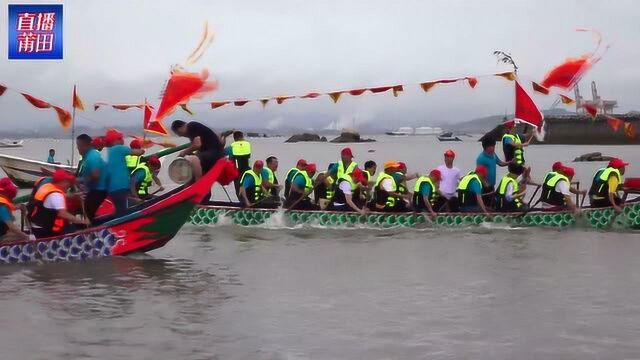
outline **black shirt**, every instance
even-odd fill
[[[201,147],[199,150],[200,152],[209,151],[224,151],[223,146],[217,134],[208,127],[196,121],[192,121],[187,124],[187,136],[192,142],[196,137],[200,137],[201,143]]]

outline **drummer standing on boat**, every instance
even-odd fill
[[[98,209],[105,199],[107,195],[107,170],[104,162],[98,150],[91,145],[95,142],[88,134],[81,134],[76,139],[76,144],[78,151],[82,157],[82,161],[79,166],[78,173],[80,189],[85,195],[84,203],[85,205],[85,214],[89,220],[93,220]]]
[[[229,156],[234,161],[235,165],[239,172],[239,174],[243,174],[250,169],[250,159],[252,151],[251,143],[245,140],[243,131],[234,131],[233,134],[234,142],[230,146],[225,149],[225,154]],[[238,196],[241,186],[241,182],[238,177],[234,182],[236,193]]]
[[[525,135],[518,134],[515,120],[511,120],[504,123],[504,127],[506,131],[502,138],[502,144],[505,162],[514,164],[514,165],[523,167],[523,176],[527,179],[529,176],[530,168],[525,166],[524,147],[527,147],[530,143],[533,137],[533,131]]]

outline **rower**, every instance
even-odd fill
[[[612,206],[617,212],[623,211],[622,210],[623,201],[617,194],[618,189],[623,180],[622,177],[625,173],[626,167],[628,164],[621,159],[615,158],[608,163],[607,167],[597,170],[594,176],[589,192],[591,207],[599,208]]]
[[[337,163],[332,163],[328,165],[327,171],[319,173],[315,181],[314,199],[314,203],[322,210],[326,209],[330,205],[332,200],[335,193],[336,186],[337,172],[338,167]]]
[[[293,168],[288,171],[285,177],[285,188],[284,192],[285,198],[289,196],[291,186],[291,182],[292,182],[294,177],[300,172],[306,170],[307,164],[306,160],[300,158],[297,162],[296,167]]]
[[[291,187],[285,202],[285,206],[289,209],[312,210],[316,210],[317,208],[311,201],[309,197],[314,190],[313,179],[316,172],[316,165],[313,163],[308,163],[305,170],[300,171],[296,173],[291,182]]]
[[[243,131],[234,131],[233,136],[234,142],[230,146],[225,149],[225,153],[233,160],[240,174],[243,174],[250,169],[250,159],[252,150],[251,147],[251,143],[245,140]],[[236,191],[236,194],[239,194],[241,183],[240,179],[236,179],[234,182]]]
[[[13,200],[17,194],[18,187],[7,177],[0,179],[0,242],[4,240],[29,240],[29,235],[23,232],[15,223],[15,219],[12,212],[16,211],[16,207],[13,203]],[[11,235],[7,235],[7,233],[11,233]]]
[[[115,129],[109,129],[106,134],[107,155],[106,168],[108,172],[107,191],[110,198],[115,208],[116,215],[124,214],[128,207],[128,200],[130,192],[130,176],[125,159],[126,155],[143,155],[145,151],[142,149],[132,149],[124,144],[124,135]]]
[[[130,155],[125,156],[125,160],[129,173],[132,173],[140,163],[141,156],[137,155],[130,154]],[[141,143],[138,139],[134,139],[130,142],[129,147],[132,149],[141,149],[142,145]]]
[[[563,166],[556,171],[556,173],[545,181],[542,187],[542,191],[540,200],[544,210],[553,211],[561,211],[566,209],[570,209],[576,213],[580,213],[580,209],[573,201],[571,197],[571,180],[575,174],[575,170],[572,168],[567,166]]]
[[[29,211],[28,217],[32,224],[32,231],[36,238],[41,238],[63,234],[75,231],[74,224],[85,225],[89,224],[89,219],[81,219],[76,217],[67,211],[65,195],[66,191],[75,183],[76,179],[74,175],[62,169],[57,169],[53,175],[53,182],[42,186],[36,193],[34,197],[33,206],[27,210]]]
[[[276,174],[278,167],[278,159],[274,156],[269,156],[266,160],[266,165],[262,171],[263,186],[271,196],[278,198],[279,192],[282,187],[278,182]]]
[[[400,210],[403,206],[397,204],[405,202],[403,200],[409,196],[401,194],[397,190],[397,185],[393,175],[398,171],[400,166],[398,162],[394,161],[386,161],[384,164],[384,171],[379,174],[376,181],[374,189],[374,200],[372,204],[372,209],[378,211],[383,211],[388,212]]]
[[[533,137],[533,132],[531,132],[525,136],[517,133],[517,128],[515,120],[510,120],[503,124],[506,131],[502,138],[502,143],[505,162],[516,164],[514,165],[525,167],[524,147],[527,147],[530,143]],[[530,172],[530,168],[524,168],[523,173],[527,178]]]
[[[432,216],[436,216],[436,211],[443,206],[446,200],[443,196],[441,196],[438,190],[441,179],[441,172],[437,169],[433,169],[428,176],[420,176],[415,183],[413,197],[413,209],[419,212],[424,211],[428,212]]]
[[[335,211],[354,211],[361,214],[366,214],[367,210],[362,204],[360,200],[360,193],[363,187],[366,186],[366,178],[362,170],[355,168],[351,174],[345,174],[340,178],[338,179],[334,197],[328,210]]]
[[[545,176],[543,182],[543,184],[547,182],[550,178],[556,175],[564,166],[559,160],[552,165],[552,171],[548,172]]]
[[[347,148],[342,149],[341,154],[341,159],[338,163],[337,178],[341,177],[345,174],[349,174],[357,167],[357,163],[353,161],[353,154],[351,149],[347,147]]]
[[[420,174],[416,174],[418,173],[407,175],[407,165],[403,162],[398,162],[399,167],[397,172],[393,175],[397,185],[397,189],[399,193],[404,194],[408,194],[407,181],[409,181],[418,178]]]
[[[252,168],[244,172],[240,181],[241,185],[239,197],[244,207],[251,207],[264,199],[264,195],[266,191],[263,190],[263,182],[262,173],[264,166],[263,160],[256,160],[254,163]]]
[[[158,157],[154,155],[150,157],[144,162],[140,162],[136,168],[131,173],[131,179],[130,184],[131,194],[136,198],[143,200],[149,199],[151,196],[148,190],[154,181],[159,187],[158,192],[165,190],[157,176],[161,167],[161,163]]]
[[[81,134],[76,139],[76,144],[78,151],[82,157],[82,164],[78,171],[79,186],[85,197],[84,200],[85,214],[89,220],[93,220],[98,209],[103,202],[107,195],[107,181],[108,171],[105,167],[105,163],[99,152],[94,146],[94,140],[88,134]]]
[[[517,179],[522,173],[524,169],[523,168],[512,163],[508,165],[508,172],[500,181],[495,197],[496,211],[503,212],[510,212],[525,211],[525,206],[522,202],[526,192],[526,183],[520,185]]]
[[[488,210],[484,203],[482,196],[482,191],[483,183],[487,176],[487,169],[483,166],[477,166],[474,171],[470,172],[461,179],[457,189],[458,195],[459,208],[461,212],[477,212],[481,211],[488,215]]]
[[[372,160],[367,160],[364,165],[365,169],[363,173],[366,179],[366,186],[363,190],[361,194],[364,200],[367,201],[371,200],[373,196],[373,191],[372,191],[374,184],[375,175],[377,170],[377,166],[376,162]]]

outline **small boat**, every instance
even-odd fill
[[[18,186],[22,188],[28,188],[32,187],[37,179],[48,174],[58,169],[63,169],[74,173],[77,169],[73,166],[58,164],[52,164],[42,161],[33,160],[10,155],[0,154],[0,167],[13,182]]]
[[[414,135],[417,136],[434,136],[439,134],[442,133],[442,128],[436,127],[435,128],[431,127],[417,127],[416,129],[415,127]]]
[[[22,241],[0,242],[0,263],[20,263],[80,260],[110,256],[118,256],[145,252],[159,248],[171,240],[190,217],[194,209],[209,191],[214,182],[223,176],[233,164],[226,160],[217,163],[208,173],[191,185],[184,185],[168,193],[129,209],[128,213],[117,218],[107,217],[98,219],[95,227],[56,237]]]
[[[452,132],[444,132],[437,136],[438,140],[442,142],[461,141],[462,141],[459,137],[455,136],[454,136]]]
[[[414,133],[414,129],[410,127],[401,127],[392,131],[386,132],[385,133],[385,134],[393,136],[404,136],[413,135]]]
[[[24,142],[24,140],[13,140],[3,139],[5,140],[0,140],[0,148],[13,148],[22,147]]]
[[[251,209],[241,208],[232,203],[227,206],[218,204],[198,206],[190,218],[190,222],[195,225],[214,225],[220,222],[222,217],[235,224],[244,226],[261,225],[273,218],[281,215],[283,221],[290,225],[315,224],[331,227],[339,226],[344,227],[357,227],[366,226],[376,228],[403,227],[410,228],[435,227],[448,228],[461,228],[484,223],[490,223],[504,226],[565,228],[579,226],[597,229],[608,229],[633,230],[640,229],[640,202],[629,202],[622,213],[616,214],[613,208],[585,208],[580,216],[568,211],[555,212],[536,210],[525,213],[493,213],[489,215],[481,213],[440,213],[434,218],[428,218],[424,214],[408,212],[404,213],[393,213],[373,212],[363,215],[353,212],[339,212],[295,210],[287,212],[282,210],[266,209]]]

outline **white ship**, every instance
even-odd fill
[[[419,127],[415,128],[409,127],[401,127],[392,131],[386,132],[387,135],[398,136],[434,136],[439,135],[442,131],[442,129],[438,127]]]

